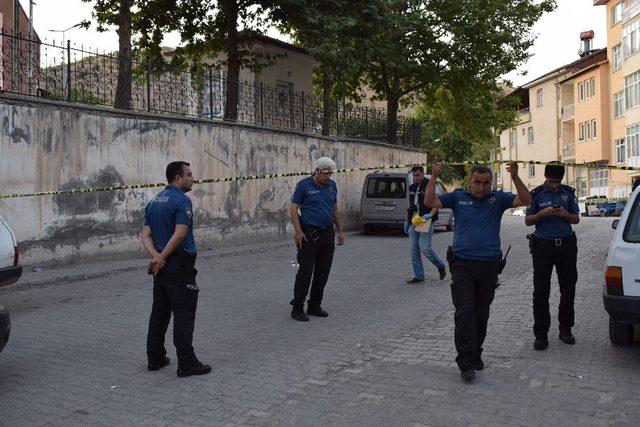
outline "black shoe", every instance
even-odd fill
[[[291,317],[294,319],[298,321],[302,321],[304,322],[309,321],[309,318],[302,308],[298,308],[294,307],[291,312]]]
[[[484,362],[480,359],[479,360],[472,364],[473,365],[473,369],[477,371],[481,371],[483,370],[485,366]]]
[[[576,343],[575,337],[572,334],[570,330],[568,331],[560,331],[559,336],[559,338],[563,343],[567,344],[572,345]]]
[[[177,373],[178,377],[187,377],[193,375],[204,375],[210,373],[212,369],[210,365],[204,364],[197,362],[197,363],[186,368],[178,368]]]
[[[156,371],[170,364],[170,359],[166,356],[164,357],[158,361],[149,362],[147,367],[149,371]]]
[[[537,337],[534,342],[533,346],[535,350],[545,350],[548,346],[548,339],[546,335],[545,336]]]
[[[440,267],[438,268],[439,276],[440,280],[444,280],[444,279],[446,276],[446,271],[445,267]]]
[[[472,382],[476,375],[475,373],[475,370],[470,368],[461,372],[461,377],[463,381],[467,383]]]
[[[308,306],[307,310],[307,314],[319,317],[328,317],[328,313],[325,311],[319,306]]]
[[[413,278],[406,280],[406,283],[413,284],[417,283],[421,283],[424,282],[424,278],[420,279],[422,278],[413,277]]]

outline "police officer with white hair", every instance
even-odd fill
[[[344,235],[342,222],[340,218],[337,203],[337,184],[330,178],[336,167],[335,161],[327,157],[320,157],[316,162],[314,174],[298,182],[291,200],[290,215],[295,231],[295,240],[297,248],[297,259],[299,266],[294,285],[294,297],[290,303],[293,307],[291,313],[292,318],[299,321],[309,321],[308,315],[323,317],[327,317],[328,313],[321,308],[324,288],[328,279],[332,263],[335,246],[334,224],[338,230],[338,245],[344,245]],[[307,312],[304,311],[304,303],[309,293]]]

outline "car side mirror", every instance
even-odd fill
[[[612,227],[613,229],[617,229],[620,220],[617,219],[612,222]]]

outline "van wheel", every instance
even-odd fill
[[[615,345],[628,345],[633,342],[634,334],[634,326],[630,324],[619,322],[614,319],[610,315],[609,320],[609,330],[610,338],[611,342]]]
[[[363,230],[365,235],[370,235],[374,234],[374,228],[373,226],[369,224],[365,224]]]

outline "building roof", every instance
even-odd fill
[[[254,40],[261,43],[278,47],[287,50],[310,56],[309,51],[303,47],[291,44],[274,38],[262,35],[258,35],[254,37]],[[175,50],[173,47],[162,52],[164,56],[169,57],[175,55]]]

